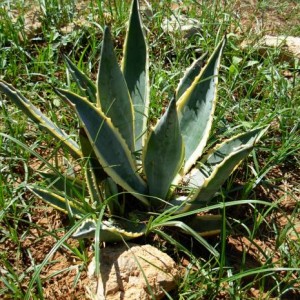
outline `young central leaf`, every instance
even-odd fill
[[[134,150],[134,125],[133,108],[126,82],[119,66],[114,52],[113,45],[109,29],[107,26],[104,31],[104,37],[100,61],[97,85],[97,98],[98,103],[105,115],[109,117],[114,125],[120,132],[122,136],[125,140],[132,153]]]
[[[136,150],[141,150],[146,131],[149,105],[149,88],[148,83],[149,79],[148,70],[148,56],[147,47],[138,10],[138,1],[134,0],[132,6],[132,12],[130,17],[129,26],[126,37],[124,48],[124,52],[122,64],[122,69],[131,97],[135,113],[135,128]]]
[[[176,108],[175,99],[173,99],[170,104],[169,107],[164,115],[160,120],[153,132],[151,133],[146,145],[143,157],[144,170],[148,181],[149,191],[149,195],[163,199],[167,196],[168,191],[173,180],[179,171],[183,163],[184,155],[184,146],[180,131]],[[163,204],[160,200],[158,204]]]

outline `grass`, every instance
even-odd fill
[[[240,49],[240,43],[251,36],[254,41],[271,31],[275,34],[300,35],[299,21],[288,14],[290,1],[257,1],[251,8],[246,0],[239,7],[233,0],[224,5],[219,1],[204,2],[186,1],[178,8],[179,12],[193,18],[200,19],[202,25],[201,32],[186,40],[182,32],[164,33],[161,27],[162,20],[176,12],[173,1],[153,1],[151,15],[144,12],[143,16],[150,48],[151,110],[153,122],[161,115],[186,67],[203,52],[212,50],[226,30],[230,35],[222,61],[219,90],[219,99],[210,145],[218,139],[231,136],[233,132],[247,131],[254,126],[270,124],[269,132],[252,154],[228,180],[218,196],[220,203],[217,207],[227,219],[226,229],[219,238],[209,239],[209,243],[221,254],[218,259],[186,237],[180,236],[181,244],[170,239],[168,245],[157,241],[157,246],[165,250],[179,262],[184,257],[188,264],[182,264],[183,275],[173,299],[296,299],[300,292],[299,264],[300,236],[295,232],[299,225],[300,167],[300,147],[299,122],[300,116],[299,61],[291,57],[282,59],[282,49],[268,48],[263,54],[255,48]],[[26,188],[27,184],[39,179],[34,170],[40,168],[50,160],[55,165],[67,161],[49,136],[42,134],[4,96],[0,94],[0,155],[0,274],[0,296],[10,299],[50,299],[69,296],[70,290],[64,290],[65,277],[70,278],[72,293],[82,297],[79,281],[84,275],[89,256],[92,252],[90,242],[75,242],[68,238],[75,229],[68,227],[68,220],[59,213],[33,198]],[[50,86],[75,88],[63,63],[63,54],[67,54],[84,71],[95,78],[103,25],[107,22],[111,23],[119,55],[124,40],[125,28],[130,3],[123,1],[100,1],[82,2],[80,8],[71,0],[62,5],[60,0],[28,2],[18,0],[1,2],[0,9],[0,77],[21,90],[32,102],[50,113],[50,119],[59,122],[68,133],[77,128],[77,120],[73,120],[67,108],[58,101]],[[32,17],[33,7],[38,11],[40,26],[30,32],[24,29],[28,15]],[[260,16],[254,12],[261,12],[264,17],[260,30],[249,26],[253,19],[260,23]],[[70,30],[63,30],[72,21],[76,25]],[[293,1],[294,11],[300,11],[300,5]],[[38,162],[36,155],[41,155],[44,159],[41,166]],[[54,289],[54,278],[62,291]],[[282,10],[289,25],[282,21]],[[56,262],[66,259],[62,267]],[[244,10],[249,13],[246,20],[243,14]],[[268,12],[272,6],[272,19]]]

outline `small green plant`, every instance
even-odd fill
[[[96,85],[66,57],[66,65],[84,96],[80,96],[64,89],[54,89],[57,94],[77,115],[82,126],[77,141],[63,131],[18,91],[4,81],[0,81],[0,90],[4,93],[32,120],[55,137],[72,155],[76,159],[80,159],[85,172],[85,179],[69,177],[59,170],[42,175],[51,183],[48,187],[38,185],[28,187],[37,196],[73,217],[85,219],[73,236],[77,238],[99,235],[100,241],[112,241],[127,240],[141,236],[159,226],[176,226],[191,234],[207,235],[219,232],[221,227],[221,216],[196,215],[196,210],[207,206],[221,186],[237,166],[252,150],[254,146],[266,129],[258,128],[223,141],[203,156],[212,125],[216,101],[219,66],[226,39],[222,39],[203,68],[203,57],[194,62],[184,75],[177,88],[175,95],[162,117],[153,129],[148,130],[149,97],[148,58],[147,47],[138,8],[138,1],[134,0],[125,42],[122,65],[120,69],[115,53],[109,28],[105,27],[97,81]],[[174,216],[163,222],[154,222],[155,218],[163,220],[162,216]]]

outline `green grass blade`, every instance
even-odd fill
[[[137,171],[137,168],[126,143],[116,128],[115,128],[110,119],[105,116],[101,110],[97,108],[85,99],[75,94],[61,89],[56,92],[61,95],[61,97],[75,108],[79,118],[82,123],[99,162],[102,166],[105,172],[119,185],[129,192],[133,194],[145,204],[148,205],[148,201],[142,195],[147,194],[147,188],[146,184],[139,175]]]
[[[134,139],[134,112],[126,82],[122,72],[118,64],[118,62],[114,52],[113,42],[111,36],[109,28],[107,26],[104,31],[104,37],[100,60],[97,84],[97,103],[107,117],[109,117],[114,125],[119,131],[125,140],[131,152],[135,152]]]
[[[184,93],[191,85],[200,72],[205,63],[205,59],[206,59],[208,53],[206,52],[199,58],[195,61],[193,63],[186,71],[183,77],[180,81],[176,90],[176,100],[177,102]]]
[[[92,103],[96,103],[96,87],[94,83],[81,71],[79,70],[75,64],[73,64],[71,60],[66,56],[64,56],[65,61],[69,71],[71,74],[76,83],[79,88]]]
[[[184,148],[183,141],[181,136],[177,114],[175,99],[173,99],[164,115],[160,120],[155,128],[151,133],[146,143],[143,155],[143,167],[147,180],[149,188],[149,194],[152,196],[165,199],[168,193],[171,184],[174,178],[177,174],[182,166],[184,157]]]
[[[42,263],[38,265],[38,266],[32,275],[30,279],[30,281],[27,286],[27,290],[24,299],[25,300],[33,299],[32,295],[34,282],[35,283],[37,281],[40,274],[42,270],[49,262],[51,258],[60,247],[65,245],[67,240],[71,237],[73,233],[81,224],[82,221],[83,223],[86,217],[87,219],[90,215],[88,214],[84,217],[76,224],[59,240],[55,243],[55,244],[47,254]]]
[[[147,124],[147,120],[149,105],[149,94],[148,51],[146,42],[139,13],[138,1],[134,0],[132,4],[132,8],[129,22],[129,26],[125,40],[122,66],[122,70],[130,93],[134,108],[135,114],[135,128],[136,150],[142,149],[143,139],[145,135]]]
[[[38,125],[43,128],[47,131],[54,137],[61,142],[64,147],[66,147],[75,158],[78,158],[82,156],[82,154],[77,144],[73,139],[62,130],[58,127],[37,108],[17,90],[11,85],[1,80],[0,81],[0,90],[4,93],[33,121]]]
[[[195,79],[190,87],[185,92],[178,101],[178,108],[181,131],[185,145],[185,160],[184,173],[186,173],[197,160],[200,157],[207,142],[212,124],[217,95],[217,91],[218,75],[221,57],[226,39],[224,38],[220,43],[208,61],[207,65],[203,68],[199,75]]]
[[[226,278],[222,278],[221,281],[222,283],[233,282],[237,281],[245,277],[257,276],[258,274],[269,273],[274,276],[275,271],[276,272],[280,273],[287,272],[300,272],[300,268],[277,267],[267,267],[261,266],[263,267],[253,268],[252,268],[248,270],[243,270],[243,272],[238,273]]]

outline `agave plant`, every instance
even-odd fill
[[[35,185],[28,187],[34,194],[59,209],[77,218],[87,218],[73,235],[78,238],[94,236],[96,231],[100,234],[100,241],[111,241],[126,240],[141,236],[152,228],[149,222],[153,217],[165,214],[177,215],[176,222],[163,224],[178,226],[185,230],[189,228],[202,235],[215,233],[220,230],[221,216],[191,216],[180,219],[183,214],[207,206],[225,181],[238,165],[252,150],[255,144],[264,132],[266,128],[257,128],[224,141],[207,152],[206,146],[212,125],[216,102],[218,75],[221,57],[226,41],[224,36],[203,67],[204,56],[196,60],[185,73],[179,84],[174,97],[170,102],[164,114],[153,129],[148,130],[149,103],[148,52],[138,8],[138,0],[133,0],[128,29],[126,36],[121,67],[118,64],[109,27],[105,27],[98,74],[95,84],[65,56],[65,63],[81,91],[81,95],[62,89],[55,89],[56,94],[75,112],[81,124],[77,141],[64,132],[18,91],[4,81],[0,81],[0,90],[5,94],[30,118],[41,127],[46,130],[70,152],[75,159],[80,159],[85,173],[85,179],[65,176],[63,172],[44,173],[43,176],[50,185]]]

